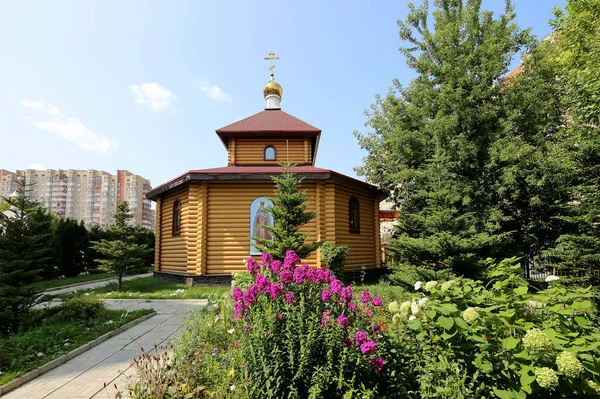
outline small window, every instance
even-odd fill
[[[181,231],[181,202],[178,200],[176,200],[173,205],[173,213],[172,230],[172,234],[175,235],[179,235]]]
[[[276,159],[276,150],[274,146],[270,145],[269,145],[265,147],[264,152],[264,160],[267,161],[275,161]]]
[[[356,197],[351,197],[349,201],[349,233],[360,233],[360,220],[359,203]]]

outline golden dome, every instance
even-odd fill
[[[271,79],[265,85],[263,91],[264,97],[269,96],[267,95],[273,94],[277,95],[282,98],[283,91],[282,86],[278,83],[275,81],[273,76],[271,76]]]

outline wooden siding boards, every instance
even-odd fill
[[[162,223],[161,224],[162,216],[162,201],[159,197],[156,202],[156,212],[155,233],[156,231],[155,238],[155,259],[154,268],[156,271],[160,271],[161,255]]]
[[[379,250],[376,238],[379,234],[377,223],[378,217],[374,216],[378,210],[378,200],[373,198],[371,194],[364,190],[360,190],[337,183],[335,186],[335,239],[336,245],[342,245],[350,247],[346,261],[346,270],[356,270],[364,267],[369,268],[380,267],[379,256]],[[349,200],[352,195],[356,197],[359,203],[360,227],[360,233],[349,233],[349,212],[348,210]]]
[[[187,269],[187,237],[189,233],[188,219],[189,215],[188,184],[170,192],[162,198],[161,202],[162,212],[160,231],[160,262],[156,267],[158,271],[182,273],[186,273]],[[182,207],[181,234],[173,236],[172,231],[173,204],[176,199],[181,201]]]
[[[229,138],[228,157],[229,161],[236,165],[277,165],[287,160],[289,160],[298,165],[311,163],[310,154],[311,150],[310,145],[310,140],[307,141],[302,138],[292,138],[288,139],[278,138]],[[269,145],[275,146],[276,152],[276,160],[272,161],[264,161],[264,148]],[[231,140],[234,140],[232,149]]]

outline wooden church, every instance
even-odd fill
[[[147,197],[156,202],[156,245],[155,276],[185,281],[188,285],[228,282],[233,272],[245,270],[244,259],[252,255],[260,256],[253,244],[253,237],[270,238],[265,225],[273,224],[272,216],[265,209],[274,193],[274,184],[271,177],[282,173],[281,162],[291,161],[295,166],[290,170],[302,179],[301,188],[305,190],[310,201],[308,209],[316,212],[316,217],[299,231],[309,233],[307,242],[326,240],[333,244],[347,246],[349,250],[346,262],[346,271],[380,268],[379,215],[380,193],[375,186],[330,170],[314,167],[317,153],[321,130],[281,110],[282,88],[274,79],[273,60],[277,59],[272,52],[266,59],[271,60],[271,78],[264,87],[265,110],[215,131],[228,152],[228,165],[224,167],[190,171],[148,192]],[[320,250],[303,260],[312,267],[326,267],[320,260]]]

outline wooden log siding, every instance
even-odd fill
[[[163,197],[160,202],[162,210],[161,214],[159,236],[160,234],[160,254],[159,263],[155,266],[158,271],[168,272],[187,273],[187,237],[189,233],[189,210],[188,187],[186,184],[184,187],[174,190]],[[181,202],[182,209],[181,222],[181,234],[173,236],[172,232],[173,212],[173,205],[176,198]]]
[[[302,138],[292,138],[288,139],[272,138],[233,138],[229,139],[228,160],[237,165],[276,165],[289,159],[291,161],[296,164],[311,164],[311,144],[310,140]],[[276,160],[272,161],[264,161],[264,148],[269,145],[275,146],[276,152]]]
[[[335,241],[336,245],[341,245],[348,246],[349,252],[346,261],[346,270],[357,270],[363,267],[372,268],[380,266],[377,239],[379,232],[377,224],[378,216],[378,209],[374,207],[377,202],[370,193],[343,185],[339,183],[335,185]],[[349,233],[349,201],[352,196],[356,197],[359,203],[360,227],[360,233]]]
[[[250,207],[253,200],[262,196],[272,196],[274,191],[274,183],[263,181],[237,181],[233,182],[223,181],[210,181],[208,185],[207,210],[206,274],[229,274],[233,272],[245,270],[243,261],[250,255]],[[311,200],[307,210],[315,210],[315,181],[304,181],[301,188],[307,190],[307,194]],[[301,228],[301,232],[309,232],[308,240],[316,240],[316,219]],[[314,252],[309,258],[304,261],[313,267],[317,267],[317,257]]]

